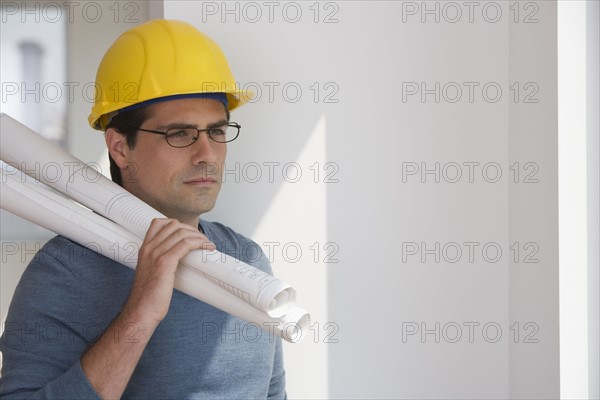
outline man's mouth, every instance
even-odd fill
[[[185,184],[200,185],[207,185],[212,184],[216,182],[216,179],[212,177],[197,177],[199,178],[195,178],[188,180],[184,181]]]

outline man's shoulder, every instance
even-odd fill
[[[254,266],[263,270],[271,271],[270,263],[260,246],[253,240],[237,232],[231,228],[223,224],[216,222],[201,220],[200,225],[205,234],[216,246],[218,251],[236,258],[246,263]]]
[[[32,261],[51,261],[53,260],[62,263],[69,263],[83,259],[87,260],[89,262],[98,262],[104,258],[100,252],[91,249],[58,234],[43,245]],[[91,247],[98,247],[93,243],[89,243]]]
[[[129,268],[122,266],[106,255],[102,254],[102,250],[95,243],[91,242],[87,247],[71,240],[63,236],[58,235],[52,238],[42,246],[38,252],[34,255],[25,272],[28,274],[35,274],[39,276],[51,274],[58,274],[67,275],[78,280],[95,279],[100,275],[106,274],[106,267],[110,265],[117,265],[126,275]]]
[[[32,260],[32,263],[52,263],[69,264],[77,258],[88,256],[89,253],[94,253],[93,251],[63,236],[59,235],[52,238],[45,243],[36,254]]]
[[[48,240],[40,250],[43,251],[48,251],[48,249],[59,248],[68,248],[83,247],[75,242],[61,235],[56,235]]]
[[[247,243],[254,243],[251,239],[239,233],[230,227],[218,222],[202,220],[200,222],[200,227],[206,236],[214,242],[216,241],[221,242],[225,241],[230,242],[234,242],[242,244]]]

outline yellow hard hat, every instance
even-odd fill
[[[225,93],[227,98],[227,108],[231,111],[254,97],[253,92],[238,90],[227,61],[221,49],[214,41],[191,25],[182,21],[168,20],[151,20],[123,33],[106,52],[99,66],[96,77],[94,105],[88,119],[92,129],[103,130],[118,111],[146,101],[170,96],[207,93]]]

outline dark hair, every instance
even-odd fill
[[[150,117],[147,106],[124,112],[115,115],[106,127],[106,129],[113,128],[119,133],[126,136],[126,142],[129,148],[134,149],[136,142],[138,128]],[[123,181],[120,168],[109,153],[110,171],[112,181],[123,187]]]

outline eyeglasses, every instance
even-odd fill
[[[234,122],[230,122],[226,125],[204,129],[198,129],[193,127],[177,128],[171,128],[164,131],[151,130],[139,128],[136,128],[140,131],[164,135],[167,142],[171,147],[181,148],[190,146],[198,139],[201,132],[207,132],[208,136],[212,141],[220,143],[227,143],[236,139],[239,135],[241,127],[240,125]]]

